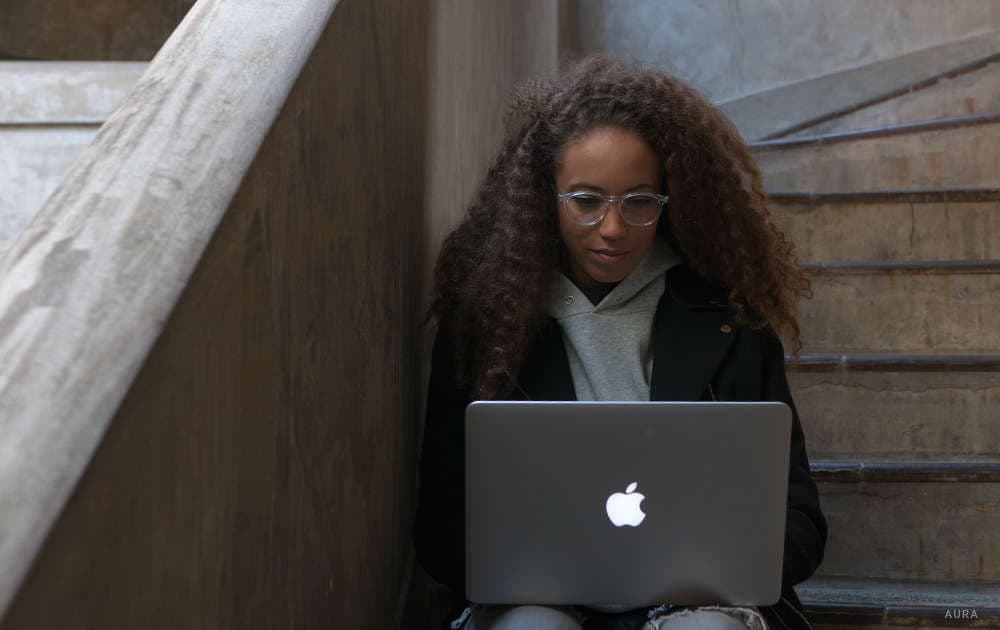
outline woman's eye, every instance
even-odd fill
[[[655,197],[649,196],[634,196],[625,200],[625,206],[630,209],[642,210],[643,209],[650,209],[658,206],[658,201]]]
[[[574,197],[574,202],[581,207],[586,208],[596,208],[602,206],[602,201],[600,197],[592,195],[585,195]]]

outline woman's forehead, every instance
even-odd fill
[[[557,179],[562,186],[573,186],[587,184],[591,187],[612,191],[629,189],[643,184],[653,186],[658,183],[659,161],[653,149],[634,131],[612,127],[602,127],[590,131],[566,145],[561,154]]]

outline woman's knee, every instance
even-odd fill
[[[564,608],[535,605],[490,605],[474,607],[470,619],[464,630],[582,630],[582,626],[573,614]]]

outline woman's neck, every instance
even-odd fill
[[[607,294],[611,292],[618,283],[617,282],[584,284],[575,279],[574,283],[588,299],[595,306],[600,303]]]
[[[586,282],[580,279],[579,275],[574,269],[567,259],[563,258],[560,265],[562,269],[563,274],[573,282],[595,307],[600,301],[617,286],[618,282],[607,282],[609,283],[596,282],[589,278]]]

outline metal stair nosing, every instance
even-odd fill
[[[995,483],[1000,482],[1000,456],[991,456],[958,457],[929,459],[870,457],[846,459],[838,458],[815,457],[809,464],[816,482],[845,483]]]
[[[748,147],[755,153],[812,146],[822,146],[850,141],[919,133],[992,124],[1000,122],[1000,112],[992,111],[978,114],[933,119],[915,122],[909,122],[872,128],[793,138],[782,139],[750,143]]]
[[[948,188],[946,189],[924,189],[835,192],[800,192],[776,191],[768,193],[768,199],[778,205],[876,204],[903,203],[917,204],[924,203],[976,203],[1000,201],[1000,188]]]
[[[975,275],[988,275],[1000,273],[1000,259],[979,259],[977,260],[941,260],[895,261],[844,262],[822,263],[806,263],[802,265],[810,275],[864,275],[900,273],[927,275],[952,275],[956,274]]]
[[[786,355],[786,370],[798,372],[862,372],[866,371],[883,372],[950,372],[955,371],[978,372],[1000,372],[1000,354],[937,354],[879,353],[823,354],[814,354]]]

